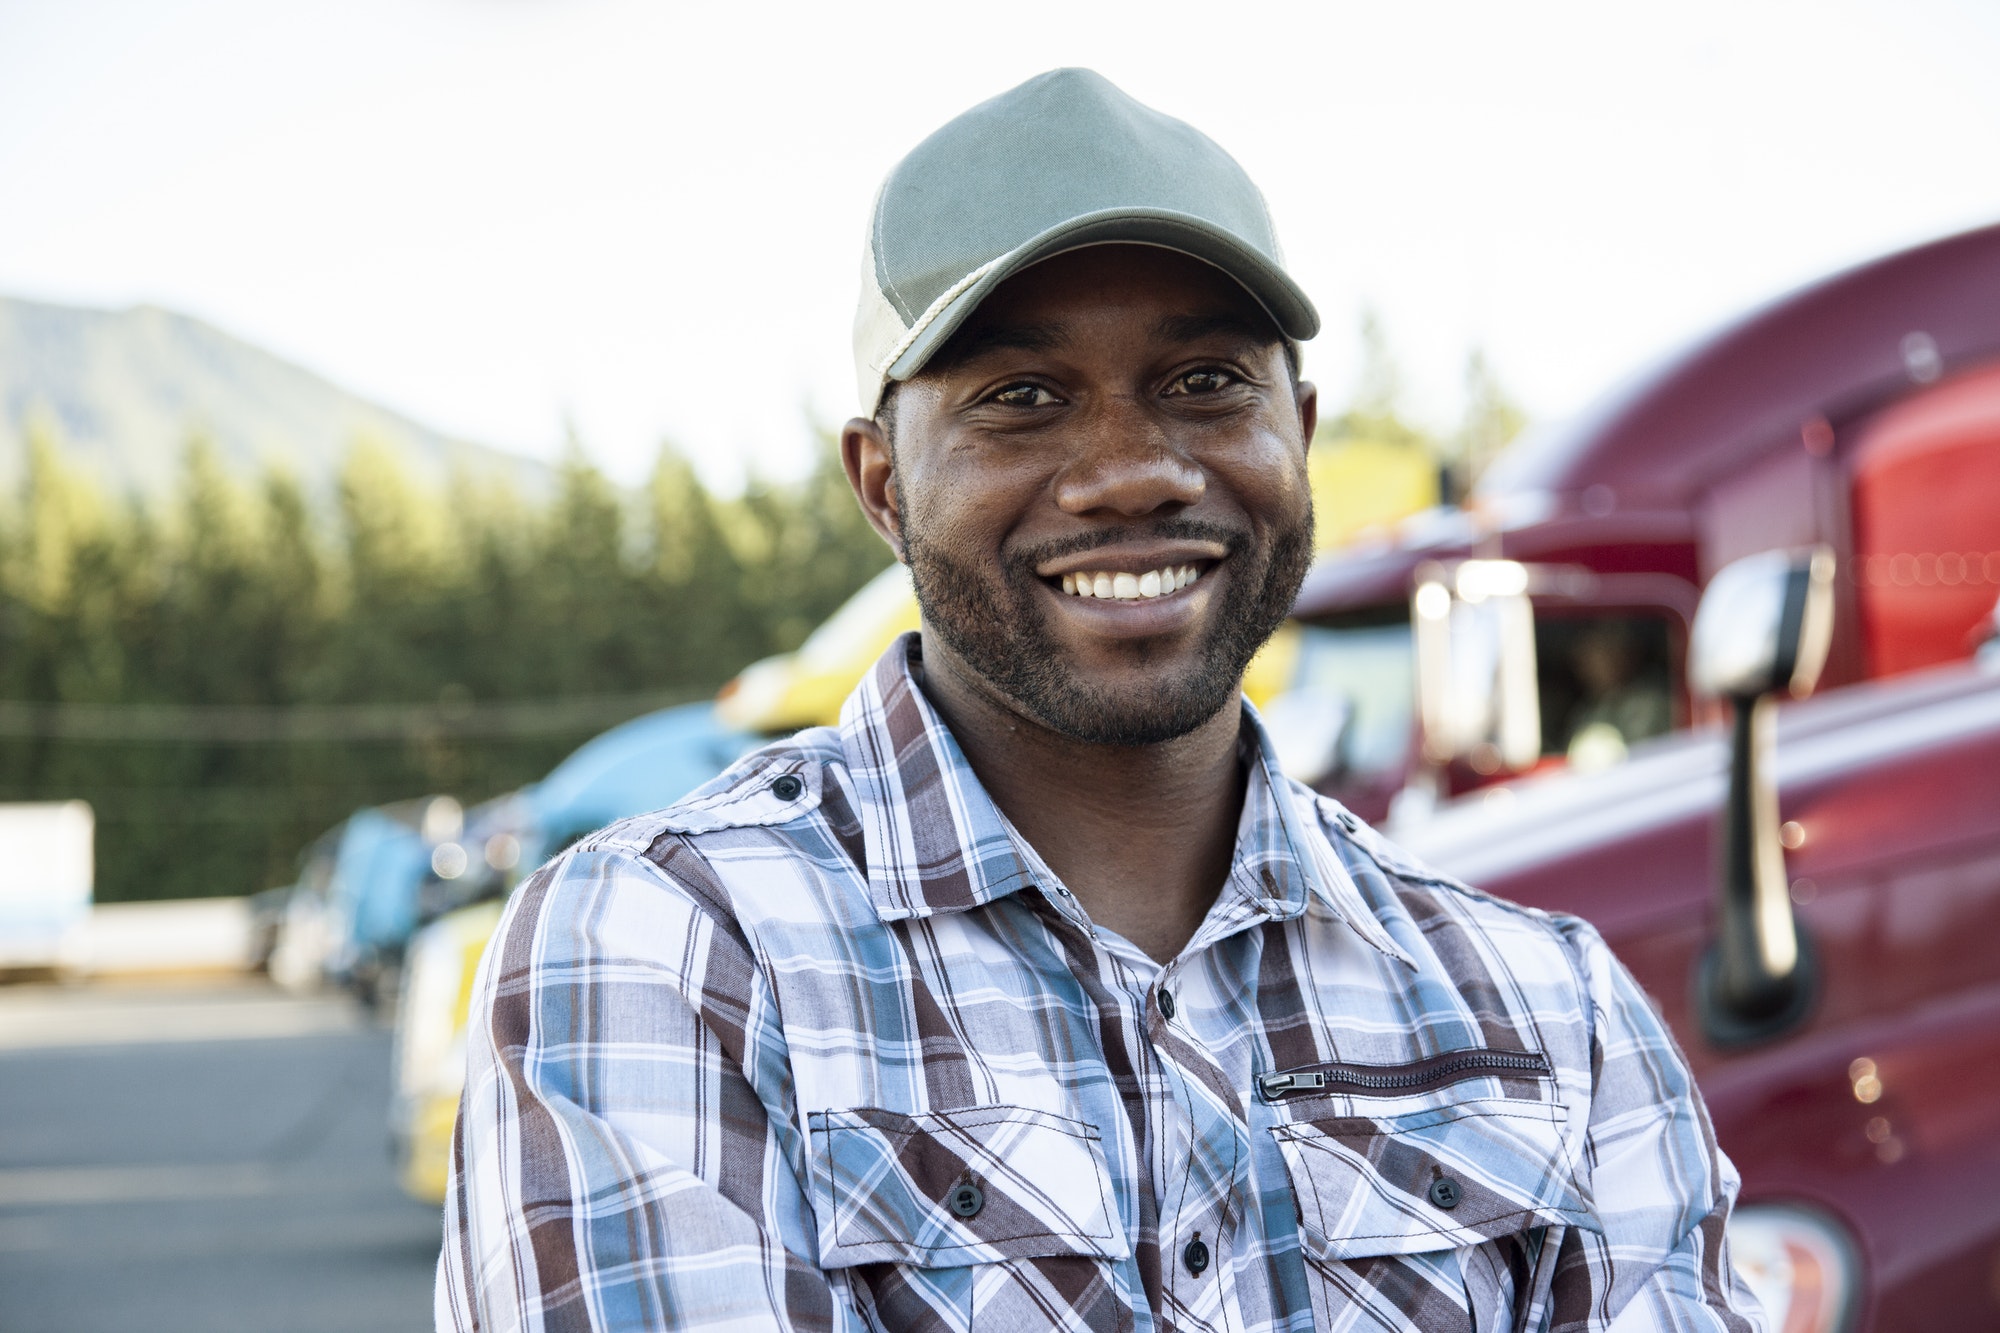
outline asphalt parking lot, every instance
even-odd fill
[[[181,1333],[428,1330],[432,1280],[439,1244],[439,1214],[399,1192],[384,1150],[391,1038],[338,997],[296,999],[255,982],[212,982],[198,985],[0,986],[0,1329],[7,1333]]]

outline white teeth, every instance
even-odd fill
[[[1060,578],[1063,592],[1076,596],[1126,600],[1149,599],[1169,594],[1196,582],[1200,572],[1192,565],[1162,567],[1137,575],[1127,572],[1088,572],[1065,574]]]

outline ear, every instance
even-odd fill
[[[890,445],[879,424],[868,418],[854,418],[847,422],[841,433],[841,453],[844,470],[863,511],[871,524],[902,562],[905,558],[900,537],[901,526],[900,501],[896,486]]]
[[[1295,390],[1295,399],[1301,423],[1304,446],[1309,451],[1317,429],[1317,388],[1312,382],[1298,381]]]

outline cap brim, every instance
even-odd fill
[[[1233,278],[1259,302],[1285,337],[1302,342],[1319,332],[1319,315],[1309,299],[1272,259],[1225,230],[1190,215],[1164,210],[1124,209],[1084,215],[1050,229],[996,261],[919,326],[885,372],[887,379],[901,381],[916,375],[1000,284],[1035,264],[1061,253],[1094,245],[1121,243],[1146,244],[1174,250],[1211,264]]]

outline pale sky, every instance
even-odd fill
[[[1355,371],[1357,312],[1368,303],[1384,318],[1419,418],[1451,424],[1467,349],[1477,344],[1535,416],[1554,420],[1723,319],[1841,265],[2000,217],[2000,11],[1990,0],[1616,3],[1097,3],[701,5],[591,0],[0,0],[0,293],[87,305],[161,304],[199,316],[450,434],[551,457],[572,421],[590,455],[622,481],[644,477],[661,437],[674,437],[726,486],[748,465],[790,473],[806,458],[809,419],[837,425],[855,406],[848,338],[865,212],[876,183],[902,152],[957,111],[1051,66],[1089,64],[1144,101],[1196,124],[1234,153],[1266,191],[1295,273],[1326,319],[1306,363],[1337,404]]]

